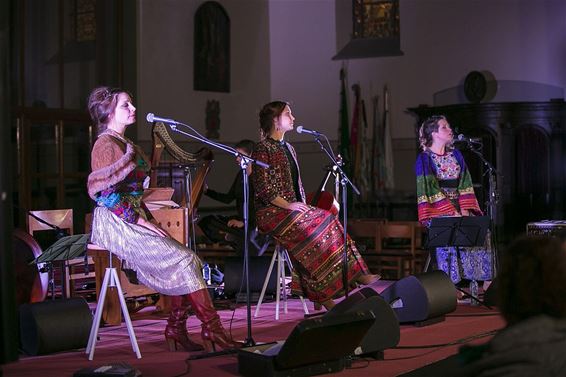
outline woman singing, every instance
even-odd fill
[[[252,175],[255,190],[256,221],[260,231],[271,234],[289,253],[294,268],[292,288],[295,293],[305,296],[315,303],[321,304],[328,309],[334,305],[333,298],[343,294],[342,272],[343,240],[343,229],[336,217],[329,212],[305,204],[305,195],[300,176],[297,158],[294,148],[284,140],[285,133],[293,129],[295,119],[288,104],[280,100],[265,105],[260,112],[259,119],[263,140],[257,144],[253,157],[268,164],[270,169],[254,168]],[[368,284],[378,279],[378,275],[368,275],[368,268],[353,244],[349,241],[347,246],[348,262],[348,283]]]
[[[91,242],[110,251],[124,261],[132,269],[136,271],[140,282],[162,294],[174,296],[173,306],[165,332],[165,337],[171,350],[175,350],[178,343],[187,350],[202,350],[201,346],[189,340],[186,328],[187,308],[182,306],[183,298],[189,302],[198,319],[202,322],[201,336],[207,351],[214,350],[215,344],[223,348],[233,348],[239,345],[228,336],[212,303],[201,274],[201,262],[195,253],[167,235],[165,231],[151,221],[151,216],[141,201],[144,188],[148,182],[149,164],[141,149],[124,136],[126,128],[135,122],[135,110],[131,97],[124,89],[100,87],[93,90],[89,96],[88,107],[92,119],[98,130],[98,137],[92,149],[91,160],[92,171],[88,178],[88,194],[97,204],[93,216]]]
[[[482,215],[474,191],[470,174],[460,151],[452,147],[453,137],[453,132],[448,122],[444,116],[433,116],[423,122],[419,132],[420,143],[423,151],[418,155],[415,166],[417,182],[418,219],[424,226],[429,227],[432,218],[446,216],[469,216]],[[489,280],[492,276],[491,252],[482,247],[476,248],[465,248],[443,247],[436,250],[438,268],[446,272],[454,283],[458,283],[462,278],[472,280],[473,284],[478,280]]]

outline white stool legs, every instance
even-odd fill
[[[288,265],[290,270],[292,270],[292,266],[289,259],[286,249],[279,245],[276,245],[272,258],[262,289],[256,309],[253,317],[257,317],[272,273],[276,261],[277,263],[277,273],[276,304],[275,319],[279,321],[279,313],[281,292],[283,294],[284,306],[284,312],[287,313],[287,298],[286,287],[285,264],[286,262]],[[300,299],[303,306],[304,313],[309,314],[308,309],[303,297],[299,296]]]
[[[121,308],[123,313],[133,350],[135,353],[137,358],[140,359],[141,355],[129,314],[126,304],[119,278],[117,273],[116,268],[112,267],[112,255],[109,256],[110,263],[110,267],[106,269],[98,301],[86,351],[89,356],[88,359],[93,361],[94,352],[103,311],[104,304],[108,287],[116,287],[117,289]]]

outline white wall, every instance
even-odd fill
[[[150,128],[145,120],[147,112],[189,123],[204,135],[206,101],[213,99],[220,101],[220,141],[232,143],[244,138],[258,139],[257,116],[260,106],[270,98],[269,30],[268,3],[261,0],[222,0],[218,1],[226,10],[231,22],[231,48],[230,65],[231,86],[229,93],[193,91],[193,50],[194,16],[197,9],[204,1],[196,0],[161,0],[157,1],[139,0],[138,65],[138,140],[150,140]],[[237,169],[231,157],[215,151],[215,163],[209,177],[210,186],[219,189],[228,188]],[[189,151],[194,151],[203,146],[195,142],[182,146]],[[190,140],[183,136],[174,134],[174,138],[180,142]]]
[[[192,124],[198,130],[205,131],[205,108],[207,100],[214,99],[220,101],[221,119],[220,131],[222,140],[236,141],[244,137],[256,138],[257,133],[251,131],[250,124],[257,124],[257,116],[259,104],[269,99],[269,56],[267,3],[261,0],[218,1],[223,5],[231,20],[231,88],[229,93],[193,91],[193,49],[194,15],[197,9],[204,1],[194,0],[163,0],[157,1],[139,0],[139,94],[138,103],[140,116],[150,112]],[[140,124],[138,135],[140,139],[149,139],[149,129]]]

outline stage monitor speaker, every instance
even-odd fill
[[[452,312],[456,309],[457,299],[456,288],[448,276],[443,271],[438,270],[430,272],[406,277],[394,283],[382,292],[381,296],[394,310],[400,323],[414,323],[418,325],[426,325],[444,320],[444,315]]]
[[[246,291],[245,282],[243,278],[243,257],[226,257],[224,265],[224,292],[227,297],[234,297],[241,289],[244,295]],[[255,293],[261,292],[263,285],[265,279],[268,271],[272,256],[267,256],[255,257],[249,257],[249,282],[250,292]],[[265,294],[274,294],[276,291],[277,280],[276,265],[274,265]]]
[[[367,286],[351,294],[345,299],[340,302],[326,313],[324,317],[342,314],[368,310],[374,313],[376,320],[370,328],[355,351],[355,355],[361,355],[370,356],[379,359],[383,358],[383,350],[397,346],[400,339],[400,329],[399,322],[395,313],[388,303],[379,296],[377,292]]]
[[[299,376],[303,377],[337,372],[344,369],[347,357],[352,354],[369,329],[376,320],[374,312],[361,310],[349,313],[306,319],[297,324],[284,343],[266,344],[238,349],[238,373],[246,377],[252,377]]]
[[[83,298],[73,298],[19,305],[20,329],[20,340],[22,350],[29,355],[39,355],[86,347],[90,333],[93,317],[89,306]]]

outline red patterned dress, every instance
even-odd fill
[[[293,278],[291,286],[293,292],[305,296],[314,302],[323,302],[343,294],[342,274],[343,238],[343,228],[337,218],[329,212],[312,206],[305,212],[287,210],[274,205],[270,202],[278,196],[290,202],[305,202],[304,190],[301,182],[295,150],[289,143],[276,141],[268,137],[256,146],[253,157],[269,164],[270,169],[254,168],[252,178],[255,189],[255,204],[257,212],[257,224],[260,231],[271,235],[288,251],[293,265]],[[348,260],[348,281],[352,285],[360,275],[369,273],[367,266],[351,241],[349,239],[347,248]]]

